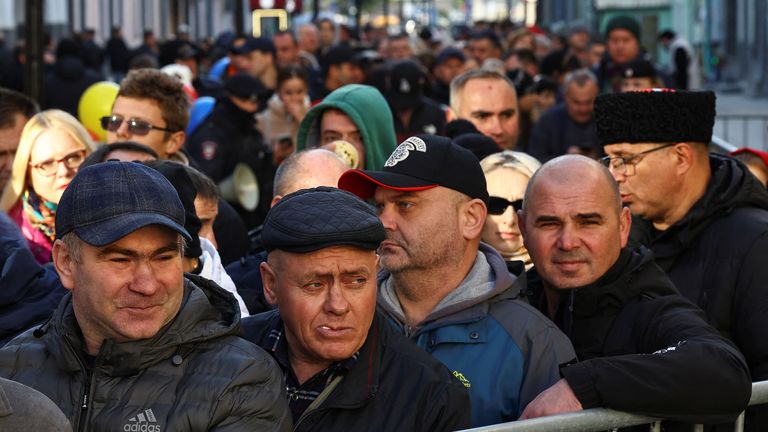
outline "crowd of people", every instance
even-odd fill
[[[760,264],[768,254],[768,153],[745,148],[728,157],[709,152],[716,111],[715,93],[703,90],[694,49],[671,30],[657,36],[670,53],[670,69],[659,69],[641,46],[641,26],[633,16],[610,18],[601,36],[577,25],[561,34],[484,22],[453,38],[424,28],[418,35],[394,34],[368,26],[358,35],[326,18],[266,37],[229,34],[197,43],[183,25],[175,38],[160,44],[148,30],[140,47],[129,50],[118,27],[102,51],[89,31],[57,42],[42,101],[23,95],[23,48],[0,66],[0,344],[0,396],[12,414],[0,414],[2,430],[58,430],[373,430],[446,431],[603,407],[667,419],[669,431],[691,422],[718,425],[733,421],[747,406],[753,381],[768,380],[768,270]],[[120,85],[113,102],[92,131],[76,108],[84,92],[106,75]],[[759,406],[747,409],[747,430],[768,427],[768,411]]]

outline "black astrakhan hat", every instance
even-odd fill
[[[275,249],[300,253],[314,251],[332,246],[347,245],[375,251],[386,236],[384,228],[374,208],[349,192],[329,187],[319,187],[311,189],[305,189],[286,195],[269,211],[263,226],[261,241],[268,253]]]
[[[595,99],[594,114],[599,142],[602,146],[622,143],[711,142],[715,116],[715,94],[710,91],[677,91],[670,89],[652,89],[643,91],[600,95]]]
[[[432,135],[421,135],[408,138],[397,147],[389,157],[381,171],[347,170],[339,180],[339,188],[347,190],[364,199],[372,197],[377,187],[407,192],[420,191],[440,186],[455,190],[473,198],[480,199],[487,203],[489,198],[484,174],[477,158],[472,152],[444,137]]]

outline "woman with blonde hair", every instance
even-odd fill
[[[58,203],[65,189],[77,172],[85,157],[96,148],[87,131],[72,115],[60,110],[46,110],[35,115],[25,124],[13,162],[11,178],[0,196],[0,210],[6,211],[20,228],[38,262],[42,264],[51,261],[51,249],[55,234],[55,216]]]
[[[540,162],[528,154],[508,150],[487,156],[481,162],[481,166],[486,177],[487,186],[490,198],[488,208],[488,213],[483,230],[482,240],[498,250],[506,261],[522,261],[525,265],[525,271],[533,266],[530,257],[523,244],[523,239],[518,223],[517,210],[521,209],[523,198],[527,184],[534,172],[541,166]]]

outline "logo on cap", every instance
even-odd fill
[[[400,82],[400,86],[399,89],[401,93],[405,93],[406,94],[411,92],[411,88],[410,84],[407,79],[403,78],[402,78]]]
[[[384,164],[385,167],[393,167],[398,163],[404,160],[409,156],[411,151],[426,152],[426,144],[420,137],[411,137],[407,139],[396,148]]]

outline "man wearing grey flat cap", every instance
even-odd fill
[[[290,424],[281,375],[273,360],[260,348],[238,337],[239,309],[235,299],[216,284],[200,277],[182,274],[182,247],[191,237],[184,227],[184,208],[172,184],[158,171],[138,163],[110,161],[81,169],[60,200],[56,216],[57,239],[53,247],[53,261],[63,285],[70,291],[47,322],[18,336],[0,351],[0,375],[39,390],[56,403],[68,418],[75,430],[173,431],[204,430],[227,431],[256,430],[289,430]]]
[[[270,210],[262,230],[262,242],[268,253],[268,261],[261,266],[265,298],[279,308],[242,320],[246,338],[257,343],[271,353],[286,374],[286,388],[296,431],[344,430],[415,431],[444,431],[467,428],[470,418],[469,397],[462,384],[440,363],[401,336],[376,313],[376,276],[378,260],[376,249],[385,237],[385,231],[374,209],[350,193],[329,186],[297,191],[285,196]]]

